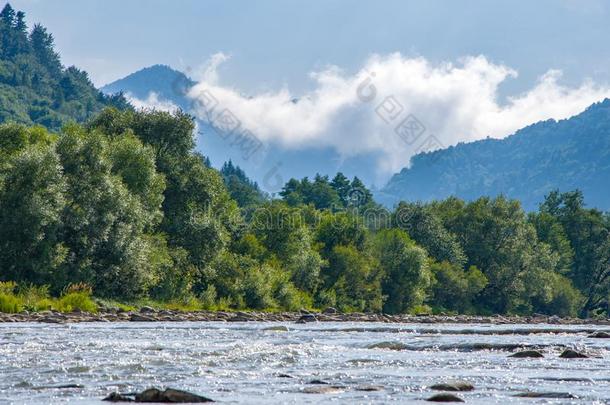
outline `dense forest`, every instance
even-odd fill
[[[291,309],[332,306],[344,311],[422,312],[587,314],[606,311],[610,270],[610,220],[606,214],[585,207],[581,192],[550,193],[537,212],[527,214],[516,200],[483,197],[469,203],[455,197],[427,204],[400,203],[392,212],[378,206],[362,182],[342,175],[288,180],[279,199],[270,200],[234,165],[228,162],[220,173],[207,165],[205,158],[194,151],[193,118],[181,112],[117,110],[110,107],[84,125],[70,124],[55,135],[40,127],[28,127],[13,123],[0,126],[0,279],[24,284],[49,285],[52,293],[58,294],[69,284],[84,283],[91,286],[96,296],[127,300],[148,296],[160,300],[196,300],[204,308]]]
[[[380,196],[387,202],[395,202],[403,199],[429,201],[455,196],[471,201],[482,195],[497,195],[501,193],[521,201],[526,211],[535,210],[549,192],[557,188],[564,190],[581,189],[590,205],[603,210],[610,210],[610,197],[607,186],[610,173],[610,100],[606,99],[589,107],[579,115],[560,121],[550,120],[530,125],[503,139],[488,139],[470,143],[462,143],[449,148],[415,156],[412,160],[411,166],[394,175]]]
[[[196,308],[290,310],[333,306],[342,311],[508,314],[607,315],[610,280],[610,215],[586,206],[581,191],[550,191],[538,209],[526,212],[519,201],[500,196],[474,198],[468,201],[453,197],[426,203],[399,202],[391,211],[378,204],[361,179],[343,176],[289,179],[278,198],[270,198],[237,166],[229,161],[218,172],[195,148],[193,117],[181,111],[134,110],[121,97],[105,98],[94,89],[84,73],[73,68],[63,69],[52,45],[52,37],[38,24],[27,37],[23,15],[6,6],[1,14],[3,72],[13,72],[1,77],[0,94],[4,122],[0,126],[0,310],[17,307],[4,305],[16,291],[43,291],[57,297],[79,291],[92,292],[97,298],[131,302],[144,299],[184,303]],[[21,99],[15,104],[11,94]]]
[[[88,77],[87,73],[72,66],[64,69],[57,53],[54,49],[54,38],[41,24],[35,24],[30,31],[25,23],[25,14],[21,11],[16,11],[7,3],[0,13],[0,122],[12,121],[30,125],[39,124],[54,130],[71,121],[83,122],[107,106],[114,106],[118,108],[127,108],[128,104],[121,94],[105,95],[94,87]]]

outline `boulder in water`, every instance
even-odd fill
[[[557,399],[573,399],[577,397],[569,393],[555,392],[531,392],[527,391],[529,392],[524,392],[512,395],[516,397],[527,398],[536,398]]]
[[[381,342],[372,344],[367,347],[370,349],[380,349],[399,350],[404,350],[408,347],[404,343],[398,342],[391,342],[387,341],[385,342]]]
[[[536,350],[524,350],[526,351],[522,351],[511,354],[509,357],[518,358],[543,358],[544,356],[542,353]]]
[[[283,325],[279,325],[277,326],[273,326],[264,328],[263,331],[270,331],[285,332],[289,331],[289,328],[287,326]]]
[[[462,391],[470,391],[474,390],[474,386],[470,383],[466,381],[449,381],[445,383],[434,384],[430,388],[434,390],[445,391],[451,391],[455,392]]]
[[[610,333],[605,331],[596,331],[588,335],[589,338],[610,338]]]
[[[323,385],[319,386],[312,386],[303,388],[300,392],[311,394],[333,394],[340,393],[345,391],[345,387],[340,386]]]
[[[426,399],[426,401],[435,402],[465,402],[463,399],[453,394],[449,393],[440,393],[432,396]]]
[[[584,358],[588,358],[589,356],[571,349],[566,349],[559,355],[561,356],[558,357],[567,359]]]
[[[112,393],[105,398],[104,401],[115,402],[127,402],[156,403],[196,403],[215,402],[208,398],[185,391],[169,388],[163,391],[156,388],[149,388],[139,393],[131,394],[121,394],[116,392]]]
[[[384,387],[383,386],[375,385],[360,385],[355,388],[357,391],[372,392],[380,391],[384,390]]]
[[[319,379],[315,379],[310,381],[309,380],[308,384],[328,385],[329,383],[323,380]]]

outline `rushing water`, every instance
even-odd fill
[[[271,323],[91,323],[59,325],[0,323],[0,403],[104,403],[99,400],[112,391],[132,392],[152,386],[185,389],[226,403],[343,403],[403,403],[432,396],[430,385],[452,379],[467,380],[476,386],[475,391],[457,394],[468,403],[610,403],[610,339],[588,339],[586,331],[600,329],[595,327],[544,325],[402,325],[367,323],[324,323],[299,325]],[[570,393],[578,399],[526,399],[512,396],[523,391]],[[507,358],[508,354],[520,347],[538,347],[546,356],[541,359]],[[312,387],[311,380],[322,380],[342,388],[326,394],[305,393]],[[583,351],[593,357],[586,359],[562,359],[557,356],[567,347]],[[358,389],[372,385],[381,387],[379,391],[363,391]],[[76,384],[76,388],[56,388],[67,384]]]

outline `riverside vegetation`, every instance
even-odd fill
[[[122,301],[156,300],[187,309],[249,309],[288,310],[333,306],[342,311],[425,312],[582,315],[606,314],[610,247],[608,215],[585,207],[581,192],[551,193],[536,212],[524,213],[518,201],[485,197],[469,202],[454,198],[427,204],[402,202],[391,212],[376,204],[370,193],[357,178],[350,180],[339,173],[332,179],[322,176],[301,180],[291,179],[284,187],[280,199],[269,199],[231,162],[216,172],[194,149],[192,117],[180,112],[143,111],[108,109],[83,125],[67,124],[59,133],[12,123],[0,126],[0,279],[20,284],[3,284],[0,306],[3,310],[30,306],[9,304],[37,286],[62,301],[71,285],[81,286],[75,293]]]
[[[288,180],[278,198],[270,198],[238,167],[229,162],[218,172],[195,150],[193,117],[181,111],[134,110],[121,95],[105,97],[92,86],[84,72],[61,66],[50,34],[37,24],[28,35],[23,15],[6,5],[0,15],[0,56],[0,229],[0,311],[11,312],[46,309],[95,311],[97,307],[119,302],[189,310],[257,310],[280,311],[333,307],[345,312],[505,314],[550,314],[562,316],[607,316],[610,275],[610,219],[607,213],[586,207],[581,191],[551,192],[536,212],[525,212],[518,201],[499,196],[466,201],[454,197],[429,203],[399,203],[392,211],[378,205],[360,179],[341,175]]]

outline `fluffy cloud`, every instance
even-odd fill
[[[455,63],[432,64],[424,58],[409,58],[397,54],[371,56],[355,74],[347,74],[335,66],[311,74],[314,89],[302,95],[295,95],[285,88],[276,91],[247,96],[236,89],[219,84],[216,68],[228,58],[223,54],[215,55],[205,69],[200,82],[187,95],[196,101],[196,113],[201,119],[215,122],[223,111],[229,111],[239,120],[240,128],[249,130],[263,142],[293,149],[309,147],[332,147],[346,158],[372,152],[380,157],[376,171],[382,178],[409,165],[410,157],[419,152],[489,137],[502,138],[529,124],[550,118],[563,119],[578,113],[589,105],[610,95],[610,88],[586,81],[578,87],[567,87],[560,84],[561,71],[550,70],[528,91],[510,97],[503,103],[499,102],[498,88],[504,81],[517,76],[517,72],[509,67],[491,62],[482,56],[464,58]],[[406,118],[406,122],[401,131],[395,130]]]
[[[165,111],[174,111],[178,109],[178,107],[170,101],[164,99],[160,99],[158,94],[154,92],[150,92],[147,98],[143,100],[135,97],[130,93],[126,93],[126,97],[131,104],[137,109],[153,109]]]

